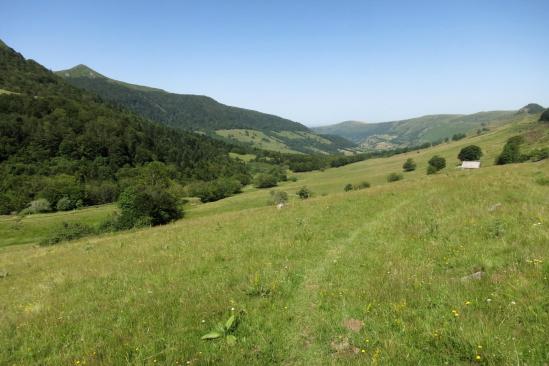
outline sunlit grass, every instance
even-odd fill
[[[305,202],[294,197],[281,211],[267,204],[268,191],[248,187],[243,194],[212,203],[187,207],[188,217],[170,225],[89,238],[48,247],[13,245],[0,248],[0,364],[144,365],[211,364],[249,365],[406,364],[479,364],[488,365],[543,364],[549,359],[548,332],[549,216],[549,161],[498,166],[492,164],[504,141],[521,126],[509,126],[485,135],[385,159],[374,159],[336,169],[299,174],[299,181],[283,183],[279,188],[292,193],[305,184],[317,194]],[[3,238],[32,243],[48,227],[73,217],[93,223],[113,211],[113,205],[72,212],[25,217],[23,237],[6,230],[14,218],[3,217],[0,222]],[[485,152],[482,169],[466,172],[454,168],[460,147],[476,142]],[[234,313],[240,317],[233,334],[238,339],[233,347],[225,340],[204,341],[200,338]],[[419,166],[415,172],[407,173],[402,181],[387,183],[386,174],[399,171],[407,156],[413,156]],[[435,153],[447,157],[449,166],[437,175],[425,176],[426,161]],[[359,191],[343,192],[345,183],[359,183],[367,179],[373,186]],[[463,280],[474,272],[482,272],[481,280]]]

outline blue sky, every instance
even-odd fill
[[[483,110],[516,109],[531,101],[549,106],[549,0],[405,1],[208,1],[14,1],[0,0],[0,38],[27,57],[34,59],[52,70],[64,69],[82,63],[114,79],[162,88],[172,92],[208,95],[224,103],[276,114],[312,126],[349,120],[384,121],[437,113],[470,113]]]

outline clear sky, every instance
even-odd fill
[[[52,70],[64,69],[82,63],[111,78],[165,89],[172,92],[208,95],[224,103],[275,114],[313,126],[349,120],[384,121],[437,113],[469,113],[484,110],[517,109],[531,101],[549,106],[549,0],[529,0],[337,1],[262,0],[188,1],[73,1],[0,1],[0,38],[27,57],[34,59]]]

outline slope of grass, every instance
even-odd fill
[[[85,208],[80,210],[42,214],[29,215],[24,217],[14,216],[0,216],[0,247],[5,246],[21,244],[37,243],[49,236],[64,222],[83,222],[89,225],[95,226],[115,211],[115,205],[103,205]]]
[[[243,129],[228,129],[226,130],[218,130],[214,132],[218,135],[236,141],[245,143],[257,148],[266,150],[277,151],[285,153],[299,153],[299,152],[292,150],[281,141],[274,137],[266,135],[264,132],[255,130]]]
[[[294,364],[298,365],[353,364],[543,364],[548,358],[548,285],[549,195],[546,186],[535,183],[536,177],[549,174],[549,161],[436,175],[374,187],[370,189],[293,202],[283,210],[263,207],[180,221],[171,225],[134,232],[88,239],[47,248],[7,247],[0,254],[0,270],[10,273],[0,281],[0,364],[191,364]],[[202,341],[200,337],[232,314],[240,314],[236,345],[230,346],[224,340]],[[461,281],[462,277],[482,269],[486,274],[481,281]]]
[[[538,128],[541,124],[535,122],[535,117],[525,115],[517,122],[499,127],[499,128],[482,135],[469,137],[459,141],[447,143],[419,151],[415,151],[386,158],[368,160],[334,169],[295,174],[298,178],[298,182],[286,182],[275,188],[293,194],[301,187],[305,185],[311,189],[317,196],[341,192],[347,183],[357,184],[363,181],[368,181],[374,186],[387,184],[386,178],[390,172],[402,172],[402,165],[407,158],[413,158],[417,164],[417,170],[404,174],[404,180],[421,180],[425,178],[428,160],[434,155],[439,155],[447,158],[447,167],[440,174],[447,174],[455,171],[459,162],[457,156],[460,150],[467,145],[476,144],[482,148],[484,155],[481,160],[483,168],[493,165],[496,157],[500,152],[506,140],[513,135],[536,131],[536,140],[543,134],[547,134],[548,128]],[[194,207],[188,213],[189,217],[204,216],[219,212],[237,211],[246,208],[266,206],[269,196],[267,191],[248,188],[244,194],[236,195],[220,201]]]
[[[406,120],[377,123],[364,123],[353,121],[343,122],[335,125],[319,127],[312,129],[319,133],[326,133],[338,135],[367,147],[372,148],[378,145],[379,141],[390,146],[409,145],[418,145],[425,142],[432,142],[451,137],[457,133],[470,133],[488,125],[494,127],[511,121],[516,118],[522,118],[523,116],[517,116],[515,111],[492,111],[490,112],[483,112],[467,115],[429,115]]]
[[[390,172],[400,172],[404,161],[409,157],[413,158],[418,165],[417,171],[404,173],[404,180],[413,181],[424,179],[428,160],[435,154],[443,156],[447,159],[448,167],[439,174],[448,174],[454,172],[458,163],[457,154],[462,147],[472,144],[480,145],[485,154],[481,160],[483,168],[493,165],[495,158],[501,151],[503,145],[508,138],[516,134],[526,134],[529,146],[540,147],[549,145],[549,130],[545,125],[535,122],[535,117],[525,117],[519,122],[505,126],[480,136],[476,136],[423,150],[381,159],[373,159],[334,169],[303,173],[291,174],[299,178],[297,182],[284,182],[274,189],[288,191],[291,200],[297,200],[295,193],[304,185],[308,187],[318,196],[342,192],[347,183],[358,184],[366,180],[375,186],[388,184],[386,178]],[[106,206],[65,213],[29,216],[19,223],[15,217],[0,216],[0,246],[29,243],[37,243],[46,237],[64,221],[79,221],[96,224],[114,211],[114,206]],[[244,209],[263,207],[269,205],[269,190],[254,188],[248,185],[243,193],[219,201],[206,204],[193,204],[185,207],[186,219],[202,217],[224,212],[238,211]],[[232,156],[245,160],[252,159],[253,155],[244,155],[232,154]]]

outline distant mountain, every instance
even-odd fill
[[[32,200],[38,198],[47,198],[53,206],[62,197],[88,204],[112,202],[122,189],[136,179],[145,165],[154,162],[169,169],[172,179],[182,182],[246,175],[246,168],[229,156],[230,146],[220,141],[194,133],[176,130],[145,119],[131,112],[112,107],[101,101],[96,95],[74,87],[33,60],[26,60],[22,55],[0,42],[0,90],[5,91],[0,94],[0,214],[18,211]],[[80,67],[79,72],[88,72]]]
[[[436,115],[429,115],[405,120],[376,123],[368,123],[353,121],[348,121],[332,125],[313,128],[316,133],[337,135],[354,142],[367,149],[382,149],[406,146],[418,145],[428,142],[435,142],[446,138],[450,138],[455,134],[460,134],[490,128],[487,126],[505,123],[512,119],[517,111],[493,111],[491,112],[483,112],[467,115],[444,114]]]
[[[541,113],[545,111],[545,108],[538,104],[534,103],[531,103],[518,110],[520,111],[516,112],[518,113],[522,113],[535,114]]]
[[[276,116],[246,109],[224,105],[207,96],[169,93],[163,90],[123,82],[111,79],[84,65],[79,65],[71,69],[55,72],[74,86],[93,92],[105,100],[125,107],[147,118],[178,129],[197,131],[228,140],[235,141],[270,150],[330,153],[335,153],[354,146],[351,142],[326,136],[319,136],[302,124]]]

